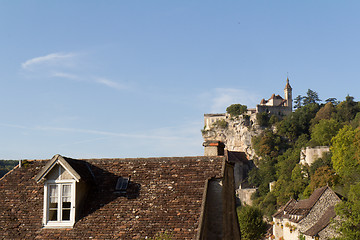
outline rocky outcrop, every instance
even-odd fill
[[[214,124],[209,129],[202,132],[203,137],[205,141],[220,141],[224,143],[227,150],[232,151],[245,152],[248,158],[249,159],[253,159],[255,155],[255,151],[253,150],[251,140],[253,136],[257,136],[263,132],[263,128],[256,123],[256,114],[250,114],[252,115],[239,116],[235,118],[226,118],[227,126]]]

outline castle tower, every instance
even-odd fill
[[[284,90],[284,94],[286,102],[285,105],[286,106],[291,108],[291,112],[292,110],[292,89],[289,83],[289,79],[287,77],[287,82]]]

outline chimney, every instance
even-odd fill
[[[204,156],[224,156],[224,151],[225,147],[224,143],[223,143],[220,141],[210,140],[208,140],[203,143],[204,149]]]

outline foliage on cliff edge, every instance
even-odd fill
[[[308,198],[316,188],[328,185],[348,199],[337,206],[337,213],[342,220],[337,224],[342,234],[340,239],[355,239],[360,238],[360,132],[360,103],[355,101],[353,97],[348,96],[341,103],[332,98],[321,104],[317,93],[313,91],[308,91],[308,97],[297,97],[297,108],[294,112],[275,124],[275,128],[270,128],[261,135],[253,138],[252,143],[259,159],[254,159],[258,167],[249,173],[249,182],[259,187],[259,191],[253,195],[254,205],[264,211],[269,218],[278,208],[286,203],[290,198],[299,199]],[[310,166],[304,166],[299,164],[301,148],[311,146],[330,145],[331,152],[318,159]],[[274,190],[269,192],[269,182],[275,182]]]

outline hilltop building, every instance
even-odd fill
[[[287,77],[286,84],[284,90],[284,98],[279,95],[273,94],[268,100],[262,99],[259,105],[257,105],[255,109],[248,109],[247,115],[249,116],[264,112],[281,117],[290,114],[292,111],[292,88],[289,82],[289,80]],[[230,118],[229,114],[223,113],[218,113],[214,114],[204,114],[204,130],[210,130],[213,124],[220,120],[227,120]]]
[[[279,95],[277,95],[273,94],[268,100],[262,99],[259,105],[256,106],[256,112],[259,113],[265,112],[270,114],[273,115],[282,116],[290,114],[292,111],[292,88],[290,85],[289,80],[287,77],[286,87],[285,85],[284,92],[284,98],[283,98]]]

